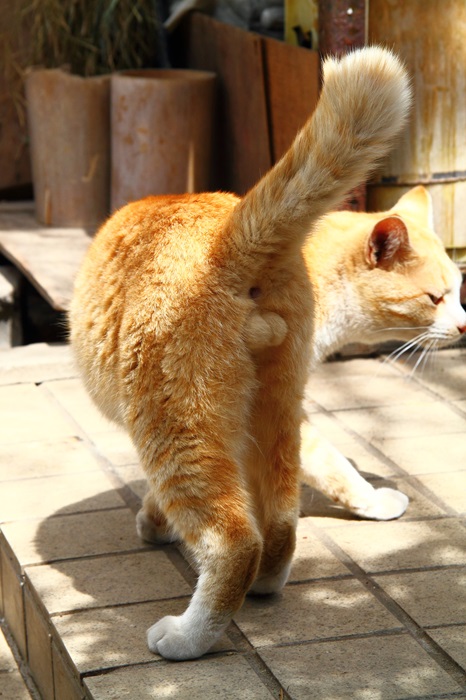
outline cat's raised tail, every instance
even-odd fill
[[[232,214],[231,243],[239,253],[253,253],[257,265],[263,255],[268,256],[282,250],[288,244],[301,246],[315,220],[341,203],[348,191],[364,181],[374,167],[387,153],[393,140],[400,132],[406,121],[411,102],[410,79],[400,60],[390,51],[377,47],[369,47],[349,53],[340,59],[327,58],[323,67],[323,86],[317,107],[284,156],[243,198]]]

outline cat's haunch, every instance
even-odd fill
[[[106,415],[122,424],[132,437],[150,488],[139,523],[141,532],[183,539],[199,565],[199,579],[190,604],[184,615],[164,618],[148,630],[149,649],[171,659],[195,658],[206,652],[224,631],[249,589],[269,593],[279,590],[286,582],[295,544],[299,491],[301,405],[310,351],[313,309],[311,284],[301,248],[316,220],[341,202],[348,190],[360,183],[383,156],[405,122],[410,102],[409,79],[397,57],[381,48],[367,48],[325,63],[323,88],[317,108],[282,159],[242,199],[222,193],[151,197],[122,207],[97,233],[78,275],[70,311],[71,340],[78,365],[91,396]],[[253,288],[261,291],[256,299],[249,293]]]

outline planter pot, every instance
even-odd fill
[[[210,185],[215,101],[215,74],[206,72],[190,70],[161,70],[129,71],[111,75],[111,130],[112,134],[111,205],[112,210],[147,195],[192,192],[208,190]]]
[[[102,222],[109,212],[110,171],[110,77],[82,78],[59,69],[31,70],[26,79],[26,95],[36,213],[37,219],[43,224],[57,226],[78,226],[92,229]]]

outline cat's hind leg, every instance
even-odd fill
[[[304,421],[301,427],[301,477],[305,482],[348,510],[358,516],[365,519],[384,520],[396,519],[405,513],[409,500],[407,496],[401,492],[390,488],[382,488],[376,489],[364,479],[345,457],[329,442],[318,433],[308,422]]]
[[[299,512],[300,478],[299,459],[300,447],[301,389],[296,364],[292,364],[288,359],[295,344],[286,340],[284,345],[277,352],[273,351],[270,363],[265,362],[261,370],[261,387],[252,410],[252,434],[254,438],[248,456],[248,473],[251,480],[251,489],[255,496],[264,541],[260,566],[256,580],[249,591],[254,594],[271,594],[280,592],[288,578],[296,542],[296,530]],[[292,371],[286,371],[286,367],[291,367]]]
[[[293,422],[289,415],[279,416],[281,408],[279,401],[273,401],[274,397],[269,397],[268,413],[264,410],[259,409],[256,415],[263,417],[258,422],[262,424],[263,431],[256,424],[254,450],[250,458],[254,462],[249,471],[256,475],[255,491],[262,517],[263,549],[258,574],[249,592],[262,595],[277,593],[282,589],[288,579],[296,542],[296,531],[299,507],[299,420],[293,430]],[[294,409],[288,407],[292,415]],[[266,394],[263,401],[267,401]]]
[[[188,608],[181,616],[166,616],[148,629],[147,639],[150,650],[172,660],[184,660],[200,657],[217,641],[243,602],[245,596],[257,573],[262,549],[262,536],[256,523],[241,463],[246,411],[240,407],[240,398],[235,390],[236,402],[231,401],[223,384],[218,386],[218,400],[201,403],[195,394],[196,403],[190,400],[164,403],[164,415],[154,410],[141,416],[139,412],[132,437],[138,447],[142,465],[147,477],[150,491],[156,498],[148,497],[144,507],[152,508],[155,503],[166,522],[166,530],[183,540],[199,572],[197,584]],[[184,387],[183,400],[194,390],[187,382]],[[243,368],[237,367],[237,377]],[[212,399],[213,390],[207,396]],[[226,394],[228,400],[221,403]]]
[[[203,463],[201,488],[195,486],[191,471],[191,477],[185,478],[186,466],[179,462],[173,478],[173,489],[167,484],[158,483],[158,494],[162,493],[161,503],[168,521],[184,541],[196,562],[200,573],[194,594],[186,611],[180,616],[166,616],[147,630],[147,639],[150,650],[172,660],[183,660],[196,658],[207,652],[227,627],[233,615],[241,607],[246,593],[256,576],[262,549],[262,539],[254,520],[248,511],[246,494],[242,491],[237,466],[232,461],[211,450],[209,455],[191,456],[189,466],[192,467],[191,459]]]

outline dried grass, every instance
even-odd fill
[[[21,19],[29,29],[31,38],[30,64],[50,67],[69,66],[72,72],[85,76],[96,75],[128,68],[138,68],[154,64],[157,54],[160,25],[155,0],[26,0],[21,10]]]
[[[26,69],[33,66],[49,68],[66,67],[74,73],[84,76],[100,75],[118,70],[152,67],[166,67],[168,63],[161,19],[160,4],[164,0],[8,0],[13,3],[7,13],[0,13],[0,74],[9,90],[0,96],[0,124],[7,105],[12,105],[21,124],[25,123],[24,77]]]

